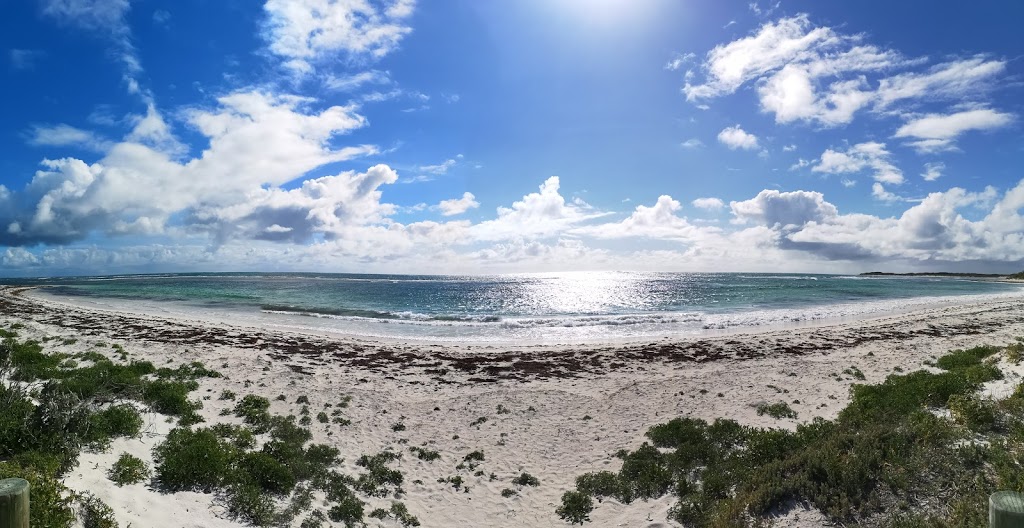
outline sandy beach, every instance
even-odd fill
[[[1024,334],[1024,297],[924,308],[908,313],[790,330],[758,331],[721,336],[584,347],[492,347],[387,343],[95,310],[38,296],[31,289],[0,289],[0,324],[21,323],[21,338],[63,337],[47,343],[46,350],[74,353],[94,348],[98,343],[120,345],[134,357],[170,367],[199,360],[225,377],[204,379],[194,397],[203,398],[201,413],[207,423],[242,423],[237,417],[221,415],[235,403],[217,399],[223,390],[268,397],[274,414],[298,414],[297,396],[307,396],[313,412],[350,395],[349,425],[312,423],[313,440],[340,449],[343,469],[356,473],[355,459],[390,448],[405,455],[394,465],[405,475],[403,501],[424,526],[568,526],[554,513],[562,495],[582,472],[617,469],[616,450],[638,448],[648,427],[681,416],[733,419],[747,425],[790,428],[816,417],[833,418],[848,400],[851,383],[878,383],[896,369],[913,370],[948,350],[983,344],[1005,344]],[[84,452],[64,483],[73,490],[90,491],[112,507],[121,526],[183,527],[235,526],[213,495],[193,492],[161,493],[141,483],[117,488],[105,474],[120,452],[128,452],[152,464],[152,450],[175,425],[164,417],[150,412],[141,438],[118,439],[103,453]],[[673,499],[624,504],[607,499],[593,511],[591,526],[669,526],[665,515]],[[818,513],[799,508],[777,517],[777,526],[821,526]],[[756,405],[781,399],[791,402],[797,419],[777,419],[755,413]],[[481,475],[455,469],[465,455],[477,449],[485,453]],[[409,453],[409,446],[426,446],[442,455],[429,463]],[[537,487],[514,486],[510,481],[524,471],[540,479]],[[458,474],[466,480],[461,490],[438,480]],[[367,519],[368,526],[398,526],[395,520]],[[367,498],[370,508],[391,505],[388,499]],[[864,382],[842,372],[853,366],[863,373]],[[506,498],[500,492],[508,487],[518,493]]]

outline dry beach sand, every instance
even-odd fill
[[[73,345],[51,340],[46,349],[73,353],[89,349],[99,342],[122,345],[134,358],[170,366],[199,360],[226,377],[203,380],[194,397],[210,396],[201,412],[208,423],[241,421],[219,413],[235,403],[216,398],[224,389],[269,397],[273,413],[298,414],[297,395],[307,395],[314,413],[348,394],[352,399],[345,413],[352,425],[312,423],[313,441],[334,445],[342,452],[343,468],[356,473],[355,459],[390,448],[406,454],[395,466],[405,475],[403,501],[424,526],[568,526],[554,514],[563,492],[572,488],[575,476],[590,471],[617,470],[616,450],[638,448],[648,427],[678,416],[733,419],[748,425],[791,428],[816,416],[833,418],[848,400],[848,387],[857,380],[841,372],[854,365],[870,383],[880,382],[897,367],[910,370],[951,349],[987,343],[1003,345],[1024,334],[1024,296],[927,308],[887,317],[802,328],[609,346],[492,348],[376,342],[104,311],[78,306],[21,289],[0,289],[0,324],[22,323],[21,337],[59,336],[78,339]],[[142,438],[119,439],[104,453],[84,452],[64,483],[73,490],[90,491],[113,508],[122,527],[234,526],[212,495],[199,493],[161,493],[140,484],[118,487],[106,478],[107,468],[125,451],[152,463],[151,451],[174,426],[162,416],[149,413]],[[593,511],[591,526],[664,527],[671,498],[623,505],[608,499]],[[457,473],[455,466],[474,449],[485,452],[481,478],[464,471],[468,493],[437,480]],[[800,415],[796,420],[757,416],[755,405],[785,398]],[[821,526],[821,518],[814,511],[797,510],[776,518],[777,526]],[[425,445],[441,453],[439,461],[425,462],[408,453],[408,446]],[[541,486],[521,488],[510,483],[523,470],[539,478]],[[992,392],[1004,391],[1020,380],[1012,374]],[[399,526],[394,520],[367,519],[368,526]],[[391,505],[389,499],[369,499],[369,508]],[[503,488],[518,489],[518,496],[502,497]],[[392,425],[401,422],[406,430],[394,431]]]

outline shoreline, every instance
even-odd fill
[[[233,403],[215,399],[222,390],[267,396],[288,394],[288,402],[272,401],[271,412],[296,414],[295,395],[308,395],[313,410],[344,395],[352,396],[348,427],[331,429],[313,426],[314,441],[337,446],[348,470],[360,455],[391,448],[406,454],[400,465],[409,483],[402,499],[423,526],[567,526],[553,513],[561,496],[583,472],[617,469],[616,450],[638,448],[648,427],[681,415],[705,419],[730,418],[748,426],[792,428],[815,417],[831,419],[846,405],[852,383],[879,383],[898,368],[908,371],[920,368],[935,355],[984,343],[1005,344],[1024,334],[1024,298],[955,305],[823,327],[623,345],[499,348],[384,343],[88,310],[48,302],[0,288],[0,322],[24,324],[23,337],[55,336],[78,339],[74,345],[51,341],[58,351],[91,351],[99,342],[120,344],[136,358],[171,366],[200,360],[226,377],[202,381],[198,394],[212,396],[200,412],[208,424],[239,421],[219,414]],[[116,440],[108,453],[85,453],[64,482],[73,489],[91,491],[114,507],[121,526],[169,526],[168,519],[188,519],[192,526],[233,526],[214,496],[198,493],[160,493],[141,484],[116,488],[104,473],[121,450],[152,461],[151,450],[173,426],[154,414],[143,437]],[[623,504],[607,499],[594,513],[590,526],[664,526],[671,496],[654,501]],[[466,475],[469,493],[436,481],[456,473],[452,468],[473,449],[487,453],[482,468],[498,480]],[[756,414],[756,404],[783,399],[793,402],[798,419],[777,419]],[[523,470],[538,477],[542,485],[510,498],[498,493]],[[818,512],[797,508],[778,517],[779,526],[821,526]],[[408,447],[422,445],[441,452],[441,459],[430,464],[409,456]],[[848,367],[857,367],[866,380],[842,374]],[[368,519],[369,526],[391,527],[395,524]],[[371,506],[387,507],[390,502],[378,499]],[[405,425],[403,432],[392,429],[397,422]],[[484,424],[471,425],[481,417],[489,418]]]
[[[47,286],[0,286],[7,289],[15,289],[37,301],[67,309],[91,312],[150,317],[168,321],[197,325],[236,327],[375,345],[412,346],[422,348],[441,347],[454,350],[539,349],[593,348],[649,346],[654,343],[737,338],[753,335],[812,330],[854,324],[864,324],[915,313],[998,300],[1024,299],[1024,290],[991,294],[970,294],[869,301],[843,302],[797,308],[765,309],[725,314],[733,320],[713,327],[708,322],[702,330],[679,330],[640,336],[583,338],[561,343],[561,338],[539,339],[508,338],[497,340],[455,337],[382,335],[353,332],[346,328],[319,324],[321,318],[299,313],[272,316],[265,310],[230,312],[214,312],[176,302],[123,299],[65,296],[59,297],[49,292]],[[418,324],[410,321],[384,321],[389,325]],[[653,315],[688,316],[692,314],[659,313]],[[597,332],[604,327],[600,325],[592,328]],[[475,323],[481,326],[501,323]]]

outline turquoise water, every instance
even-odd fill
[[[1006,295],[1021,292],[1021,286],[991,281],[917,277],[867,277],[834,275],[583,272],[569,273],[470,277],[436,276],[321,274],[186,274],[47,279],[29,282],[47,285],[50,294],[102,303],[142,301],[151,306],[173,307],[182,313],[203,312],[247,317],[262,324],[326,326],[342,332],[381,337],[475,339],[550,339],[638,337],[716,329],[861,316],[898,310],[907,306],[965,295]]]

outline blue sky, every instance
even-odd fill
[[[9,276],[207,270],[475,273],[618,269],[702,271],[800,271],[935,270],[1018,271],[1024,268],[1024,156],[1021,25],[1024,7],[1013,3],[910,3],[888,2],[704,2],[673,0],[452,0],[323,0],[209,1],[41,0],[5,2],[0,28],[3,86],[0,156],[0,274]]]

